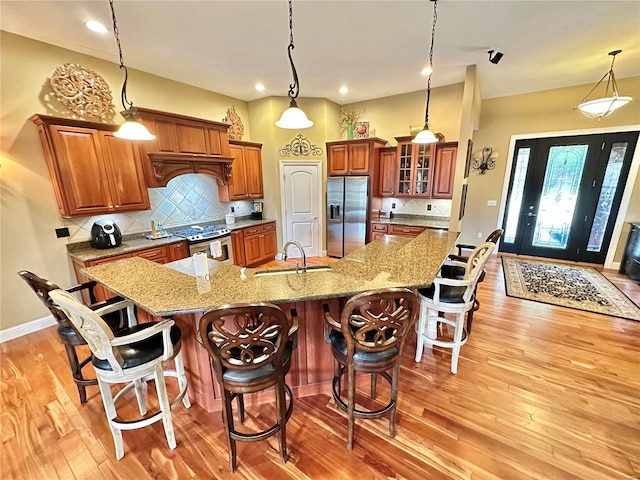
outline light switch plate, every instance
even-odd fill
[[[495,207],[497,205],[497,201],[495,200],[488,200],[487,202],[487,206]]]

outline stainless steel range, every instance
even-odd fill
[[[194,225],[187,228],[172,232],[173,235],[184,238],[188,241],[190,255],[201,252],[206,252],[208,257],[218,261],[228,262],[233,263],[233,255],[230,236],[231,230],[222,226],[214,225],[202,226]]]

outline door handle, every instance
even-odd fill
[[[330,219],[334,219],[334,206],[332,203],[330,206]]]
[[[336,209],[336,217],[340,217],[340,205],[336,205],[335,207]]]

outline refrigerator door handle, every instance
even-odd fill
[[[340,205],[337,205],[335,206],[336,210],[336,217],[340,218]]]
[[[334,218],[334,205],[332,204],[329,205],[330,209],[330,219],[333,220]]]

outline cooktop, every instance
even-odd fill
[[[230,235],[230,229],[216,225],[203,226],[194,225],[184,229],[172,232],[173,235],[184,238],[191,242],[202,241]]]

